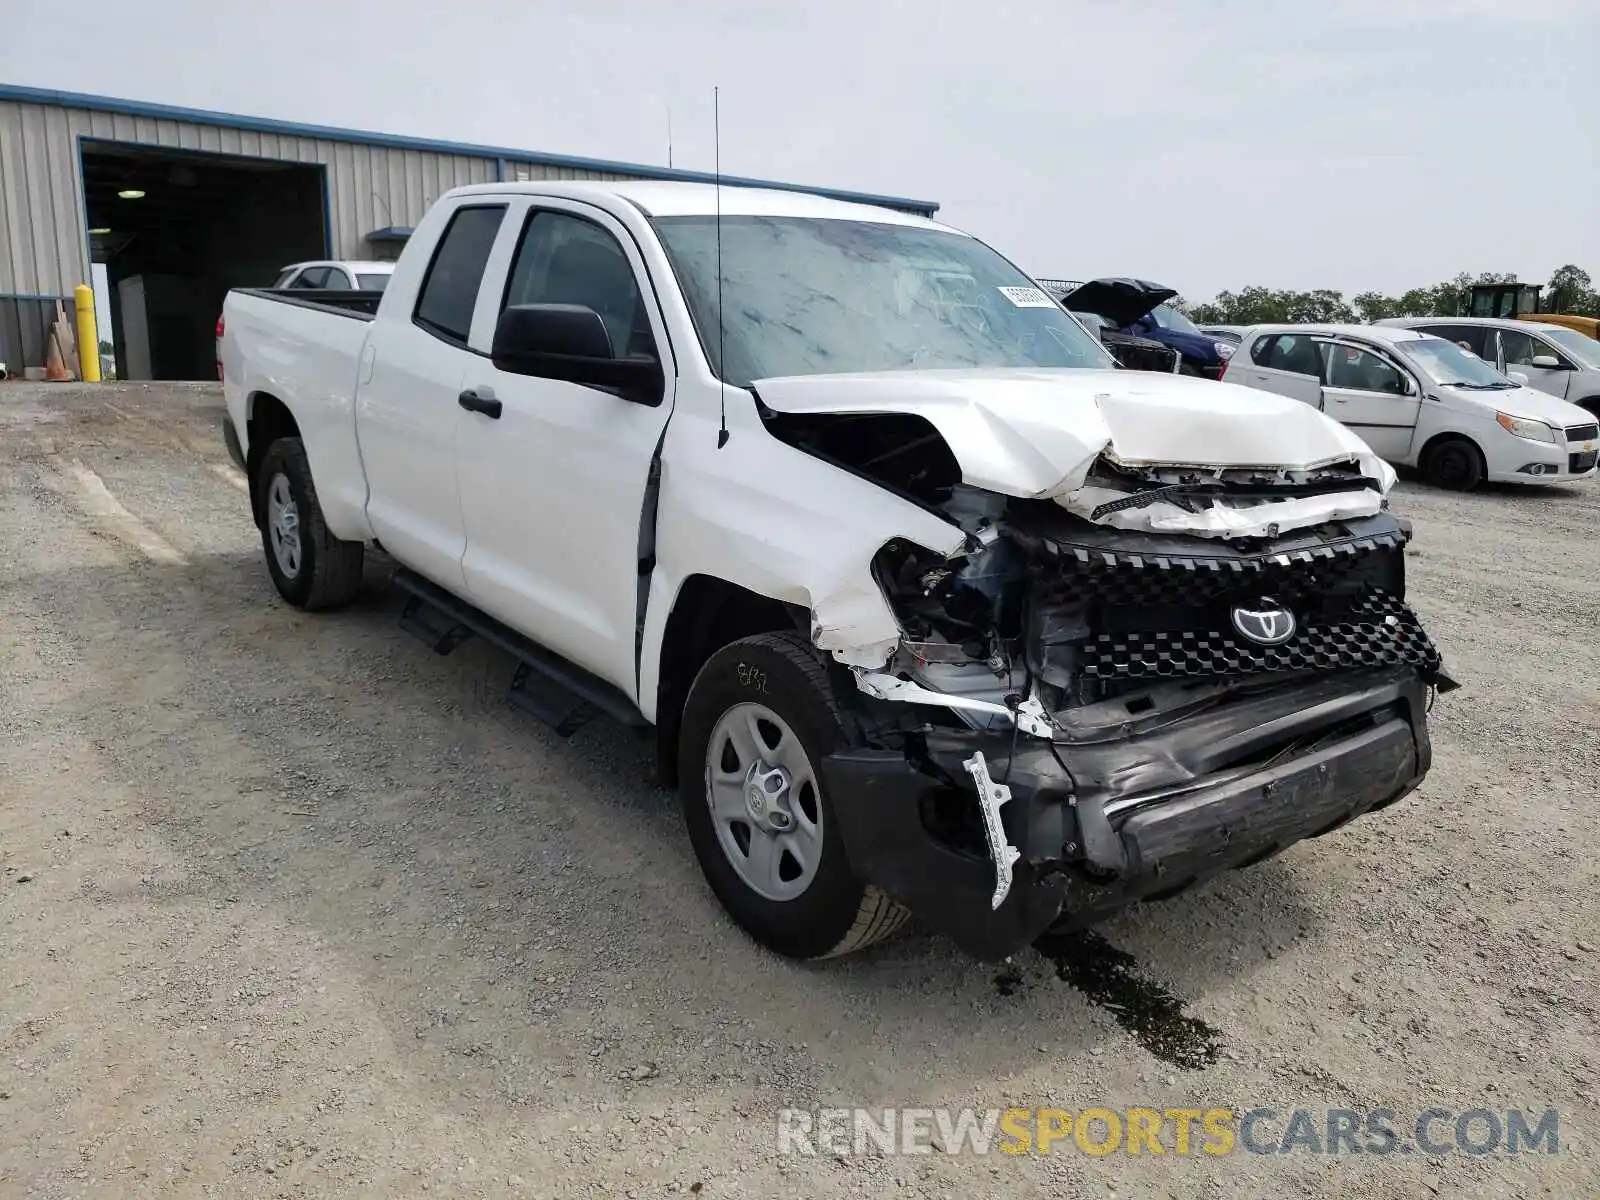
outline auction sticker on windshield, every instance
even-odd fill
[[[1021,308],[1055,308],[1056,304],[1042,291],[1036,288],[1013,286],[1001,286],[997,289],[1015,306]]]

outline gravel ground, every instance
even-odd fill
[[[1503,1197],[1600,1195],[1600,922],[1596,815],[1600,484],[1445,495],[1403,483],[1396,506],[1416,521],[1411,592],[1462,687],[1434,709],[1434,772],[1409,801],[1180,900],[1128,913],[1089,939],[986,968],[917,933],[853,960],[799,967],[757,950],[723,917],[697,873],[671,798],[651,784],[648,742],[597,722],[565,742],[505,704],[510,662],[474,643],[441,659],[396,627],[399,600],[378,567],[351,611],[307,617],[281,604],[268,582],[240,480],[222,449],[215,387],[0,385],[0,1168],[0,1195],[901,1196]],[[773,1122],[784,1104],[1124,1107],[1560,1109],[1558,1155],[1092,1155],[780,1157]]]

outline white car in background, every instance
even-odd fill
[[[348,260],[316,260],[291,264],[283,268],[272,285],[273,289],[301,290],[315,293],[334,292],[374,292],[372,308],[376,309],[376,296],[384,291],[394,271],[395,262]],[[225,317],[219,314],[215,330],[217,379],[223,379],[222,343],[225,332]]]
[[[1593,476],[1600,447],[1600,430],[1592,413],[1508,378],[1483,359],[1448,340],[1414,330],[1380,325],[1276,325],[1248,328],[1224,375],[1225,380],[1299,399],[1344,423],[1387,462],[1419,468],[1430,484],[1455,490],[1469,490],[1485,480],[1512,483],[1557,482]]]
[[[293,264],[286,266],[272,286],[279,289],[296,289],[338,291],[383,291],[394,271],[395,263],[376,261],[319,260]]]
[[[1389,318],[1376,324],[1422,331],[1469,347],[1474,353],[1512,378],[1574,404],[1595,416],[1600,416],[1600,342],[1566,326],[1516,319],[1457,317]]]

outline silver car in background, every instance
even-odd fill
[[[1462,345],[1512,379],[1569,402],[1600,417],[1600,342],[1565,326],[1518,319],[1459,317],[1415,317],[1383,319],[1375,324],[1417,330]]]

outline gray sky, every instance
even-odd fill
[[[724,171],[938,200],[942,218],[978,234],[1037,275],[1077,278],[1126,273],[1166,282],[1194,300],[1240,285],[1396,291],[1466,271],[1507,270],[1540,282],[1565,261],[1600,274],[1600,5],[1588,0],[1085,0],[755,3],[732,0],[465,0],[419,6],[363,0],[281,0],[249,6],[214,0],[77,0],[70,19],[48,5],[11,4],[0,41],[0,78],[18,83],[390,132],[657,163],[666,161],[666,107],[672,108],[675,166],[712,167],[712,84],[721,86]],[[76,55],[78,21],[94,30],[100,58],[87,67]]]

